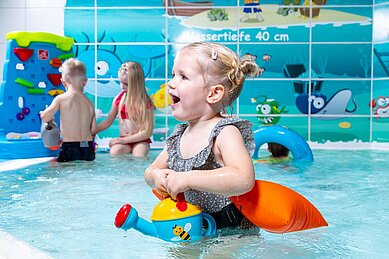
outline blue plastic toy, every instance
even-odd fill
[[[200,207],[187,203],[183,194],[184,193],[177,195],[177,201],[175,201],[169,197],[160,201],[160,203],[155,207],[151,218],[152,222],[147,221],[139,217],[137,211],[130,204],[126,204],[121,207],[116,216],[114,224],[118,228],[126,230],[133,228],[144,234],[160,238],[166,241],[175,242],[199,241],[204,236],[214,236],[216,233],[216,224],[214,220],[210,215],[203,213]],[[203,230],[203,219],[207,221],[208,225],[207,229]]]
[[[58,152],[48,150],[49,152],[44,147],[41,139],[6,139],[6,134],[12,132],[21,134],[29,132],[40,132],[41,122],[39,112],[45,109],[52,101],[55,96],[63,93],[65,90],[60,80],[61,76],[59,69],[65,59],[75,56],[72,48],[75,41],[71,38],[43,32],[11,32],[6,35],[7,43],[6,59],[3,72],[3,81],[0,88],[0,127],[3,131],[0,143],[0,158],[10,159],[19,158],[25,158],[49,156],[56,156]],[[58,115],[55,121],[59,121]]]
[[[0,128],[0,159],[17,159],[28,158],[49,157],[53,157],[58,155],[58,150],[52,150],[45,148],[41,138],[35,139],[26,139],[22,137],[13,139],[7,139],[4,130]]]
[[[293,156],[293,161],[300,162],[298,161],[308,162],[313,161],[313,156],[312,151],[307,143],[299,134],[292,130],[282,126],[276,125],[270,126],[263,126],[258,129],[254,131],[254,138],[256,146],[253,156],[254,160],[258,158],[259,148],[264,144],[269,142],[281,144],[289,149]]]

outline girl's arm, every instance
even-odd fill
[[[142,141],[151,137],[152,133],[152,129],[150,130],[141,130],[136,133],[132,135],[127,136],[119,138],[118,141],[118,143],[123,144],[137,142]]]
[[[111,126],[113,122],[117,116],[118,112],[118,110],[115,104],[116,100],[118,97],[117,95],[113,100],[111,108],[106,119],[96,125],[96,130],[93,135],[95,135],[100,132],[106,129],[110,126]]]
[[[145,170],[144,175],[145,180],[148,185],[153,188],[156,188],[158,192],[165,196],[169,196],[166,190],[166,178],[169,173],[169,172],[173,172],[168,168],[167,161],[168,155],[165,147],[164,149],[158,156],[150,166]]]
[[[97,134],[97,130],[95,129],[97,129],[96,120],[96,115],[93,109],[93,116],[91,124],[91,132],[93,137]]]
[[[199,170],[186,172],[184,173],[171,171],[167,177],[167,191],[174,199],[178,193],[183,192],[189,189],[194,189],[206,192],[216,193],[227,197],[239,195],[248,192],[253,188],[255,180],[255,174],[251,158],[244,144],[243,138],[239,130],[233,126],[226,126],[220,133],[215,142],[214,150],[215,154],[219,153],[224,163],[223,167],[211,170]]]

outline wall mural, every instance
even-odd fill
[[[311,9],[308,1],[291,0],[275,1],[239,1],[239,9],[236,1],[148,1],[135,0],[122,2],[110,1],[99,4],[106,6],[128,6],[128,8],[98,9],[97,12],[80,8],[65,9],[65,34],[76,39],[77,56],[87,64],[88,77],[97,80],[89,80],[86,90],[96,105],[101,119],[109,109],[112,98],[120,89],[116,79],[117,70],[123,61],[132,60],[140,62],[143,66],[147,79],[146,85],[157,108],[156,131],[158,140],[164,141],[161,132],[167,135],[177,122],[170,115],[170,103],[165,84],[169,77],[175,54],[181,46],[194,41],[214,41],[226,44],[243,58],[254,58],[262,69],[261,75],[247,80],[238,102],[240,116],[252,121],[255,127],[265,124],[280,124],[293,128],[306,138],[310,126],[310,140],[322,143],[329,141],[370,141],[369,117],[371,112],[381,119],[373,121],[374,141],[389,142],[381,125],[389,121],[384,115],[389,108],[381,101],[380,96],[388,96],[388,90],[380,83],[373,88],[374,101],[371,97],[371,77],[385,77],[389,75],[384,55],[388,52],[385,46],[376,45],[372,56],[372,17],[371,8],[349,8],[340,0],[313,0]],[[66,7],[82,7],[85,1],[67,0]],[[108,137],[118,133],[114,125],[101,136]],[[374,60],[374,72],[370,61]],[[311,121],[308,125],[308,115]],[[364,5],[360,0],[359,5]]]
[[[388,122],[389,117],[386,116],[389,115],[389,96],[385,97],[383,96],[379,96],[379,97],[372,99],[369,105],[371,108],[375,118],[376,118],[377,123],[378,121],[383,122]]]

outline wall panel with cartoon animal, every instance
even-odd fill
[[[310,140],[320,143],[331,141],[368,141],[389,142],[382,127],[386,118],[381,117],[377,121],[373,114],[383,111],[377,107],[379,96],[389,96],[383,85],[388,82],[389,68],[386,62],[388,49],[387,39],[373,32],[374,9],[381,13],[387,7],[380,5],[373,9],[373,5],[362,0],[346,2],[338,0],[314,1],[312,9],[307,1],[255,1],[248,7],[246,1],[240,0],[239,5],[233,0],[218,0],[203,2],[186,1],[181,8],[171,7],[171,2],[155,1],[97,1],[96,12],[93,1],[81,1],[69,0],[66,5],[70,9],[65,9],[65,33],[75,38],[79,58],[87,63],[90,82],[86,89],[88,95],[94,101],[101,117],[108,111],[113,97],[119,90],[115,75],[119,64],[127,60],[134,60],[141,63],[147,76],[146,83],[149,93],[157,107],[155,138],[163,142],[168,133],[178,122],[171,116],[165,84],[169,80],[175,55],[182,46],[193,41],[212,41],[226,44],[243,58],[253,58],[261,68],[260,76],[247,79],[241,95],[232,112],[253,122],[255,126],[274,123],[285,125],[294,129]],[[107,136],[117,134],[116,130],[101,133]],[[375,132],[370,134],[370,124]],[[373,107],[373,98],[377,101]]]

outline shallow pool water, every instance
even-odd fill
[[[0,173],[0,228],[56,258],[231,258],[294,258],[298,257],[311,258],[381,258],[389,255],[389,242],[386,237],[389,230],[389,204],[386,199],[389,195],[389,152],[381,151],[347,151],[313,150],[315,161],[311,164],[299,165],[289,164],[256,164],[256,178],[276,182],[287,186],[297,191],[313,203],[322,213],[330,225],[327,227],[280,235],[259,230],[243,231],[223,231],[216,237],[189,244],[164,242],[156,238],[144,235],[134,230],[128,230],[126,238],[123,231],[116,229],[113,223],[117,211],[125,203],[130,203],[144,219],[149,220],[154,206],[159,203],[143,180],[143,172],[160,151],[152,151],[148,159],[140,159],[127,156],[112,158],[106,153],[99,153],[94,162],[76,162],[60,164],[53,162],[40,164],[21,169]]]

